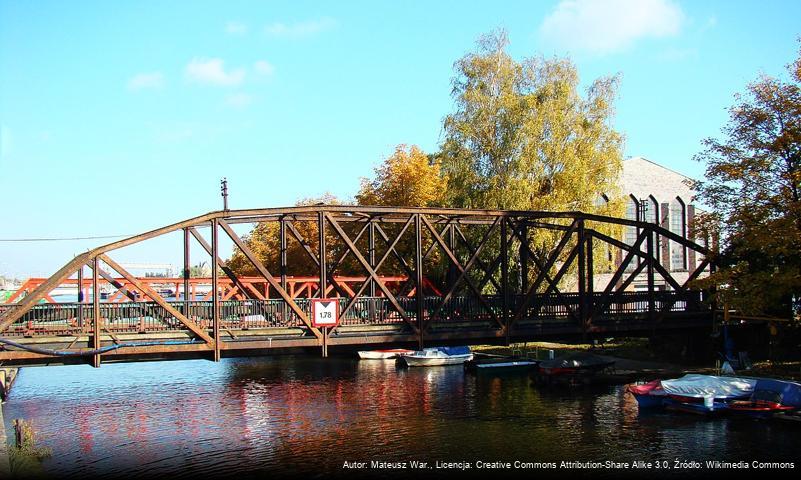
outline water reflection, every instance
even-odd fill
[[[397,369],[393,362],[294,356],[225,360],[221,362],[195,361],[107,365],[100,369],[78,366],[23,369],[4,412],[9,433],[14,418],[31,419],[40,434],[41,442],[53,449],[53,457],[45,461],[45,470],[56,476],[79,476],[137,472],[145,476],[234,476],[262,470],[297,473],[339,473],[343,460],[523,460],[527,461],[673,459],[794,459],[796,430],[784,425],[700,419],[690,415],[640,414],[633,399],[619,387],[566,389],[532,387],[527,376],[490,377],[467,375],[458,367]]]

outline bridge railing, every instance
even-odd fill
[[[646,292],[628,292],[617,295],[609,301],[601,293],[585,296],[585,312],[592,312],[593,321],[620,320],[636,316],[641,317],[649,312],[649,303],[653,297],[654,312],[672,315],[707,311],[709,308],[698,291],[655,292],[652,297]],[[92,304],[64,303],[35,305],[0,336],[41,336],[90,334],[93,330],[94,311]],[[138,333],[186,331],[186,327],[165,308],[153,302],[100,303],[101,331],[113,333]],[[293,310],[281,299],[220,301],[220,328],[244,330],[271,328],[305,329],[305,325]],[[439,325],[456,324],[471,322],[499,326],[504,320],[504,301],[502,296],[466,297],[454,296],[442,305],[442,297],[429,296],[424,299],[423,311],[426,318]],[[576,293],[536,295],[523,313],[519,312],[519,322],[578,322],[580,296]],[[385,297],[359,297],[340,320],[340,325],[347,326],[391,324],[404,324],[404,319]],[[176,310],[205,329],[213,328],[213,301],[178,301],[170,303]],[[417,298],[399,297],[398,301],[409,320],[416,321]],[[523,295],[509,297],[510,318],[516,317],[525,300]],[[310,319],[311,315],[311,300],[301,298],[294,301]],[[344,311],[350,299],[340,298],[340,311]],[[0,309],[16,308],[10,305]]]

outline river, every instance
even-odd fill
[[[635,400],[619,386],[590,388],[533,387],[526,375],[489,377],[467,374],[459,367],[398,369],[389,361],[361,361],[348,357],[319,358],[312,355],[283,355],[269,357],[226,359],[218,363],[196,360],[103,365],[99,370],[85,365],[23,368],[4,408],[7,433],[13,439],[13,418],[32,420],[41,444],[51,448],[54,454],[43,462],[43,470],[51,477],[124,476],[183,478],[238,477],[268,471],[276,475],[409,477],[412,462],[427,462],[425,473],[437,473],[443,465],[453,473],[463,468],[497,467],[486,472],[528,469],[513,462],[558,463],[549,473],[566,472],[558,466],[562,461],[593,462],[576,464],[570,473],[659,474],[663,466],[673,468],[677,459],[690,468],[696,460],[702,467],[687,469],[684,473],[708,474],[706,460],[733,462],[792,462],[799,469],[799,425],[733,419],[707,419],[685,414],[639,413]],[[407,462],[405,468],[383,469],[369,462]],[[651,466],[638,469],[603,462],[651,462]],[[451,466],[435,462],[463,462]]]

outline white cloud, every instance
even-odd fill
[[[269,25],[265,28],[265,32],[270,36],[286,38],[298,38],[310,36],[325,31],[335,28],[337,25],[337,21],[331,18],[326,17],[318,19],[310,20],[288,24],[277,22]]]
[[[249,27],[245,24],[240,22],[234,21],[230,21],[226,23],[225,28],[226,33],[233,35],[244,35],[248,33]]]
[[[252,103],[253,99],[251,96],[243,93],[234,93],[236,94],[231,94],[226,97],[224,102],[227,106],[240,109],[248,106]]]
[[[539,29],[540,37],[547,42],[561,47],[576,51],[586,51],[598,54],[609,53],[624,50],[640,38],[672,36],[678,34],[684,19],[684,15],[680,7],[671,0],[562,0],[544,20]]]
[[[264,60],[259,60],[254,63],[254,67],[255,72],[261,75],[268,76],[272,75],[274,72],[274,66],[268,62]]]
[[[150,72],[146,73],[140,73],[132,77],[128,82],[128,89],[134,91],[144,89],[158,89],[163,87],[164,83],[164,78],[161,72]]]
[[[237,86],[243,82],[245,75],[245,70],[241,68],[226,72],[224,68],[224,64],[223,60],[218,58],[208,59],[201,59],[195,58],[186,67],[185,72],[188,79],[198,83],[222,86]]]

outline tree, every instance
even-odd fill
[[[441,152],[442,168],[451,179],[450,202],[459,207],[541,210],[595,209],[594,202],[600,193],[613,191],[621,166],[623,137],[610,127],[618,82],[618,77],[601,78],[591,83],[585,100],[577,93],[578,77],[576,68],[569,59],[528,58],[519,64],[504,51],[509,42],[504,30],[480,37],[478,53],[471,53],[456,62],[452,94],[456,102],[457,110],[444,119],[445,137]]]
[[[441,175],[439,162],[435,158],[430,158],[417,146],[398,145],[393,155],[385,159],[382,165],[374,169],[374,179],[361,178],[361,191],[357,194],[356,199],[359,205],[379,205],[421,207],[428,206],[442,206],[447,188],[447,179]]]
[[[573,210],[619,216],[623,214],[623,202],[616,185],[622,166],[622,136],[611,128],[619,77],[606,77],[595,80],[586,91],[586,99],[578,93],[578,70],[569,59],[535,57],[516,62],[505,50],[508,44],[507,34],[501,30],[479,38],[477,52],[467,54],[456,62],[452,92],[457,110],[444,119],[444,140],[439,155],[443,172],[450,178],[448,203],[453,207],[560,211]],[[537,230],[530,237],[537,254],[544,256],[557,244],[560,232]],[[592,225],[616,237],[620,234],[613,226]],[[607,193],[611,202],[597,202],[600,193]],[[597,267],[601,267],[608,257],[599,253]]]
[[[706,163],[705,181],[697,182],[698,198],[713,210],[699,226],[720,237],[720,253],[714,255],[721,268],[702,282],[701,286],[716,286],[722,302],[745,313],[788,315],[793,311],[798,312],[801,298],[801,49],[797,60],[788,67],[790,78],[786,81],[764,75],[747,86],[745,94],[736,95],[734,104],[729,110],[729,121],[723,129],[724,139],[707,138],[703,142],[705,149],[695,156],[696,160]]]

